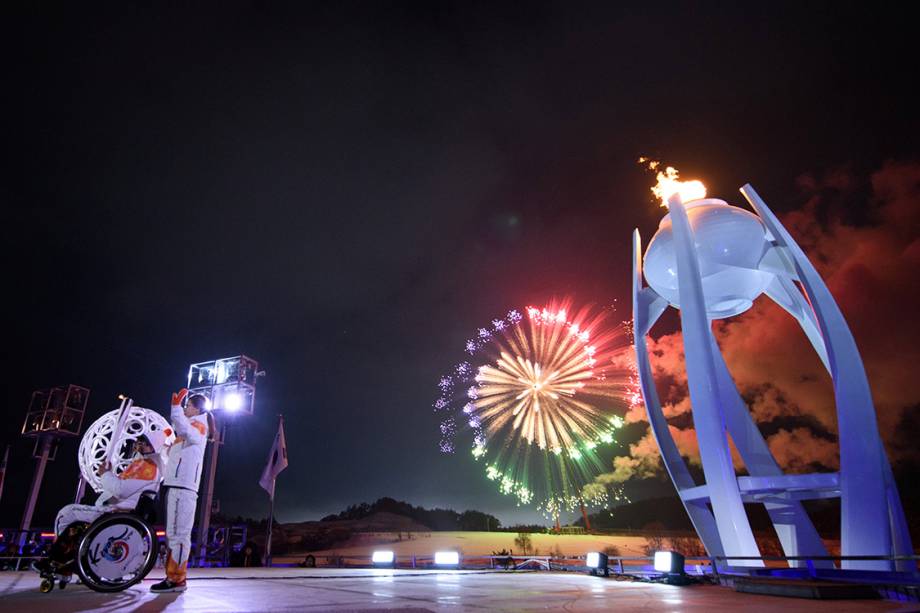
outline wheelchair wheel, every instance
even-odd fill
[[[114,513],[101,518],[91,525],[81,540],[76,561],[76,570],[82,582],[95,591],[102,592],[115,592],[123,590],[141,581],[152,569],[156,561],[157,539],[151,527],[140,518],[127,514]]]

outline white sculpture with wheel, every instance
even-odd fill
[[[81,440],[78,452],[78,459],[82,478],[98,493],[102,493],[102,482],[98,472],[99,466],[106,461],[110,461],[116,474],[121,474],[133,458],[125,454],[129,443],[135,440],[140,436],[152,432],[165,432],[170,429],[160,455],[165,466],[166,450],[175,437],[166,418],[152,410],[133,405],[129,399],[125,399],[122,407],[104,414],[89,427]],[[113,446],[112,441],[114,432],[116,441]]]

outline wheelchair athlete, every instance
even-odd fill
[[[138,456],[117,476],[107,461],[98,468],[104,490],[94,505],[69,504],[60,510],[55,521],[56,538],[50,549],[49,556],[32,566],[43,575],[56,574],[67,578],[72,574],[80,539],[87,526],[104,514],[119,511],[134,511],[143,492],[151,491],[157,492],[163,473],[159,452],[170,432],[152,431],[137,438],[134,442],[133,453]]]

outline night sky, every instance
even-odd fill
[[[257,483],[281,412],[285,415],[291,466],[278,480],[277,513],[282,522],[314,518],[387,495],[416,504],[491,511],[506,523],[540,518],[499,494],[465,453],[449,457],[438,452],[438,417],[432,410],[438,376],[463,357],[463,342],[476,328],[511,309],[566,296],[602,305],[618,301],[628,319],[631,231],[638,226],[648,240],[662,214],[647,191],[653,179],[635,163],[640,154],[657,157],[706,182],[710,192],[742,205],[736,188],[750,181],[780,215],[803,206],[802,177],[841,170],[863,179],[841,211],[858,225],[867,177],[888,161],[917,160],[920,129],[912,90],[916,70],[915,27],[896,9],[828,3],[561,5],[336,2],[324,7],[302,3],[220,3],[205,9],[173,10],[150,4],[132,6],[3,9],[5,139],[7,153],[3,181],[7,368],[0,444],[12,443],[10,470],[0,508],[0,525],[18,525],[33,467],[30,443],[18,437],[32,389],[73,382],[92,389],[85,425],[116,406],[119,392],[164,414],[190,363],[244,353],[258,359],[267,376],[259,381],[256,414],[233,423],[221,455],[216,494],[225,513],[264,517],[268,502]],[[49,468],[34,522],[47,525],[77,486],[76,441],[69,441]],[[636,496],[671,492],[666,480],[629,486]]]

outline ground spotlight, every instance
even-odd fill
[[[434,563],[439,566],[459,566],[459,553],[455,551],[442,551],[434,553]]]
[[[395,555],[393,551],[374,551],[372,555],[372,563],[376,566],[393,566],[395,561]]]
[[[606,553],[598,552],[589,552],[586,556],[586,566],[591,569],[590,571],[591,575],[597,575],[598,571],[602,571],[605,577],[609,576],[608,561],[608,556]]]
[[[668,583],[678,585],[682,585],[688,582],[684,569],[685,561],[685,556],[679,553],[671,551],[657,551],[654,556],[654,569],[659,572],[665,573],[665,577]]]

